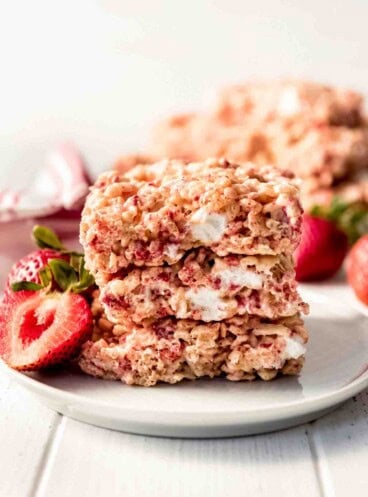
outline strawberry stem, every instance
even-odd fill
[[[23,290],[32,291],[37,291],[42,289],[43,287],[44,286],[33,282],[23,281],[18,281],[20,282],[15,282],[11,284],[11,287],[14,292],[23,291]]]

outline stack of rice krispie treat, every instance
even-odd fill
[[[111,171],[101,175],[92,189],[83,212],[81,226],[81,241],[85,251],[86,265],[93,274],[99,289],[94,296],[93,310],[95,322],[94,338],[84,345],[79,363],[84,372],[103,378],[119,379],[128,384],[153,385],[160,381],[175,383],[185,378],[191,379],[224,375],[230,380],[272,379],[278,374],[297,374],[303,365],[307,335],[300,314],[308,311],[297,291],[292,255],[299,241],[302,211],[299,201],[299,190],[291,175],[268,166],[260,167],[251,164],[235,165],[221,159],[189,164],[179,161],[166,161],[138,166],[126,173]]]
[[[302,180],[302,203],[306,209],[317,203],[328,204],[335,195],[349,202],[361,201],[368,202],[368,129],[363,111],[363,98],[356,92],[309,82],[287,80],[279,82],[251,83],[229,87],[221,92],[212,109],[206,112],[174,116],[159,125],[155,133],[151,152],[153,156],[176,158],[188,160],[201,160],[207,157],[225,157],[240,163],[250,161],[260,164],[269,163],[281,168],[291,168]]]

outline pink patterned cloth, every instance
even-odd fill
[[[0,190],[0,294],[9,269],[13,262],[35,249],[30,235],[34,224],[42,224],[51,228],[55,231],[67,246],[77,248],[80,217],[80,212],[89,189],[90,181],[85,163],[76,148],[70,144],[63,144],[50,153],[45,164],[39,171],[30,185],[22,190]]]
[[[30,185],[22,190],[0,190],[0,222],[17,220],[32,217],[46,216],[57,212],[62,209],[71,210],[81,206],[87,193],[90,182],[87,174],[85,165],[78,151],[71,144],[64,144],[50,153],[45,164],[39,171]]]

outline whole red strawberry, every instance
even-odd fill
[[[330,221],[317,217],[308,214],[304,214],[303,219],[301,241],[294,255],[296,264],[296,279],[299,281],[318,281],[326,279],[333,276],[340,268],[346,255],[348,248],[348,240],[346,235]]]
[[[53,249],[46,248],[44,249],[35,250],[21,259],[13,265],[8,276],[4,292],[6,295],[11,289],[11,285],[14,283],[24,281],[32,282],[37,284],[41,283],[40,275],[39,272],[53,259],[60,259],[67,260],[67,256],[62,254],[62,253]]]
[[[352,248],[347,259],[346,269],[348,282],[350,284],[359,300],[368,305],[368,235],[365,235],[358,240]]]

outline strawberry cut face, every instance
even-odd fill
[[[53,324],[55,317],[55,309],[50,308],[45,311],[40,313],[41,309],[36,309],[38,310],[31,309],[26,312],[22,320],[19,332],[19,337],[22,342],[25,346],[30,344],[32,341],[36,340]]]
[[[3,306],[0,318],[0,353],[5,362],[11,367],[20,370],[34,370],[60,363],[69,358],[77,351],[79,346],[89,335],[92,325],[92,315],[87,301],[80,295],[69,293],[62,293],[56,292],[47,294],[43,291],[15,291]]]

